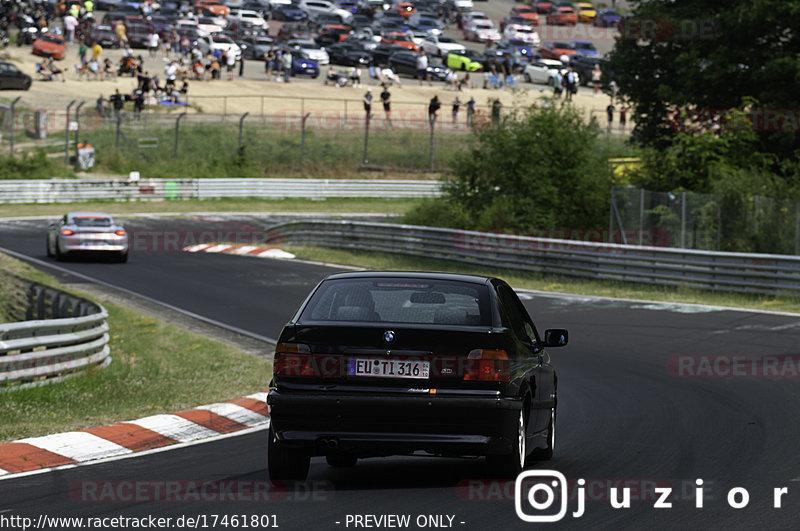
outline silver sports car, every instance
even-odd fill
[[[114,255],[120,263],[127,261],[129,247],[128,234],[122,225],[115,223],[110,215],[96,212],[75,212],[66,214],[56,221],[49,224],[47,238],[47,255],[62,261],[68,255],[83,253],[92,254]]]

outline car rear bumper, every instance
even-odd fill
[[[309,450],[315,455],[324,455],[332,450],[350,452],[362,457],[411,453],[417,451],[446,455],[484,455],[508,453],[516,442],[516,428],[522,401],[498,396],[425,394],[408,396],[399,394],[311,392],[291,392],[272,390],[268,397],[272,427],[278,439],[288,445]]]

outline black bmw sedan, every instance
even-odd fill
[[[441,456],[485,456],[494,474],[513,477],[523,469],[527,460],[549,460],[554,451],[557,398],[557,378],[545,348],[567,345],[567,330],[551,329],[540,336],[521,302],[508,284],[498,278],[438,273],[358,272],[333,275],[320,282],[285,326],[276,348],[273,379],[268,397],[271,419],[268,447],[268,469],[273,480],[305,480],[312,456],[325,456],[331,466],[354,466],[359,458],[420,453]]]

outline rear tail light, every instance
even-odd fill
[[[114,233],[118,236],[125,236],[126,234],[125,230],[118,230]]]
[[[277,376],[294,377],[313,377],[317,376],[310,349],[308,345],[297,343],[279,343],[276,347],[274,362],[274,373]]]
[[[65,236],[69,236],[74,234],[74,231],[73,231],[69,229],[62,229],[61,232],[61,234]]]
[[[467,358],[463,379],[465,381],[484,381],[507,382],[510,380],[510,367],[507,352],[504,350],[476,349],[470,352]]]

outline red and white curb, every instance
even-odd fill
[[[54,467],[122,456],[148,450],[205,439],[235,432],[269,425],[269,416],[266,402],[267,393],[261,392],[227,402],[206,405],[172,414],[161,414],[124,422],[77,431],[23,439],[8,443],[0,444],[0,477]]]
[[[198,252],[211,253],[219,253],[279,259],[294,259],[295,255],[281,250],[281,249],[247,245],[217,244],[219,243],[208,243],[206,244],[198,244],[185,247],[182,250],[186,252],[194,253]]]

